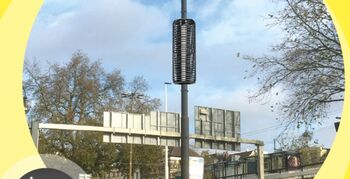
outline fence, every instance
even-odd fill
[[[264,169],[267,176],[270,174],[278,174],[291,172],[296,171],[306,171],[304,170],[319,168],[325,160],[327,154],[317,156],[318,152],[312,151],[307,152],[280,152],[269,154],[264,155]],[[207,179],[233,179],[250,178],[247,176],[256,175],[257,173],[257,158],[253,156],[245,158],[231,161],[221,161],[213,164],[209,164],[205,165],[204,178]]]

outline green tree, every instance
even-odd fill
[[[132,161],[133,171],[140,169],[140,174],[142,178],[151,178],[155,177],[156,178],[164,175],[164,157],[163,146],[140,145],[133,145],[133,154]],[[129,172],[129,159],[130,145],[120,144],[122,145],[118,145],[117,164],[118,170],[124,174],[122,175],[128,176]]]
[[[282,102],[277,104],[283,120],[281,122],[288,128],[299,128],[303,127],[308,131],[313,124],[321,124],[324,118],[327,117],[327,111],[332,104],[343,101],[344,85],[344,71],[343,60],[339,40],[331,18],[322,0],[279,0],[284,5],[283,9],[275,14],[269,14],[274,21],[273,26],[281,27],[285,35],[281,43],[274,45],[271,49],[272,55],[267,55],[260,57],[255,57],[247,56],[246,59],[253,63],[250,75],[250,77],[258,77],[259,81],[259,88],[250,98],[259,101],[266,101],[271,94],[279,94],[284,93],[286,97]],[[282,90],[275,92],[278,89]]]
[[[91,62],[87,55],[79,51],[73,54],[69,62],[63,65],[55,64],[49,64],[47,70],[44,71],[37,63],[26,62],[24,69],[24,77],[23,88],[26,99],[31,107],[27,114],[29,119],[44,122],[64,124],[71,124],[101,126],[103,122],[102,117],[104,111],[123,111],[128,104],[122,97],[126,87],[125,81],[120,71],[116,70],[109,73],[104,70],[99,62]],[[39,149],[40,153],[48,153],[61,155],[75,162],[87,172],[91,173],[95,176],[103,176],[107,173],[116,168],[119,154],[118,145],[102,143],[102,133],[92,132],[52,130],[44,130],[41,132]],[[142,109],[153,110],[158,108],[159,104],[159,100],[150,97],[146,95],[145,90],[143,90],[145,98],[148,101],[141,104],[135,102],[136,107]],[[145,80],[143,85],[147,86]]]

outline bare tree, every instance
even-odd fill
[[[148,113],[153,110],[158,109],[160,105],[160,100],[158,99],[151,98],[147,93],[147,92],[149,88],[147,81],[141,76],[136,76],[128,85],[126,91],[121,95],[123,95],[124,103],[124,110],[129,112],[132,113]]]
[[[288,128],[298,128],[305,127],[307,131],[313,124],[322,123],[323,119],[327,116],[327,112],[332,103],[343,101],[344,85],[344,71],[343,60],[339,40],[331,18],[322,0],[281,0],[285,5],[283,9],[275,14],[268,15],[274,20],[273,26],[281,27],[285,35],[281,43],[271,47],[271,51],[273,55],[265,55],[261,57],[255,57],[247,56],[244,58],[253,63],[249,77],[258,77],[259,81],[259,88],[251,97],[252,100],[265,101],[272,93],[278,95],[279,91],[275,92],[274,90],[279,89],[285,94],[285,98],[278,106],[281,116],[281,122]]]
[[[315,141],[312,140],[313,136],[313,132],[309,131],[305,131],[300,135],[293,135],[293,132],[287,133],[282,133],[277,140],[280,146],[280,150],[287,151],[296,151],[302,148],[311,147],[316,145]]]
[[[149,88],[147,81],[141,76],[136,76],[127,86],[125,91],[122,93],[123,99],[123,110],[132,113],[136,113],[145,114],[150,112],[159,108],[160,104],[160,99],[151,98],[147,93]],[[132,165],[134,169],[139,168],[141,177],[146,178],[158,177],[164,174],[164,163],[163,148],[162,146],[142,145],[133,145],[132,150]],[[131,145],[124,145],[122,144],[117,146],[118,151],[117,160],[117,164],[119,171],[125,175],[129,174],[129,164],[130,160],[129,155],[130,155]]]

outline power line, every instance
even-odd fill
[[[269,130],[278,128],[282,126],[284,124],[277,124],[279,125],[275,125],[263,128],[250,131],[242,133],[240,134],[242,135],[249,136],[258,134],[267,132],[271,132]]]
[[[282,126],[284,124],[279,124],[277,125],[270,126],[263,128],[254,130],[242,133],[241,132],[241,137],[242,135],[247,136],[251,136],[264,133],[269,132],[271,131],[269,130],[275,129]],[[317,131],[327,128],[334,126],[332,125],[333,124],[329,125],[316,129],[315,131]]]

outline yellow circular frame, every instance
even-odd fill
[[[22,71],[25,51],[28,38],[34,21],[44,0],[0,0],[0,82],[1,82],[0,95],[0,179],[12,179],[19,178],[26,173],[32,170],[45,167],[32,141],[27,125],[24,112],[22,93]],[[337,30],[340,40],[344,59],[345,73],[345,99],[341,123],[332,147],[331,151],[316,177],[316,179],[350,179],[350,144],[349,140],[350,136],[350,87],[349,83],[350,77],[350,50],[349,46],[350,42],[350,14],[349,10],[350,4],[350,0],[324,0],[331,14]]]

